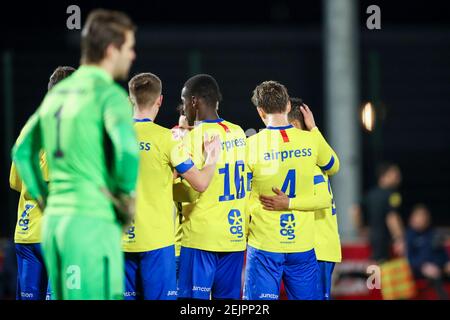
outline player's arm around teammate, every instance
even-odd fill
[[[207,190],[198,197],[191,207],[182,224],[183,234],[180,255],[180,267],[178,287],[179,298],[198,299],[239,299],[241,288],[241,277],[245,246],[245,226],[244,211],[246,189],[245,178],[245,134],[242,128],[219,117],[217,112],[221,97],[220,90],[216,80],[209,75],[201,74],[193,77],[186,81],[182,90],[181,97],[188,124],[195,127],[185,138],[185,144],[191,154],[196,165],[200,168],[205,162],[203,143],[205,133],[220,135],[222,153],[211,183]]]
[[[122,246],[125,253],[125,276],[126,280],[124,296],[128,300],[140,299],[151,300],[175,300],[177,296],[174,238],[173,200],[173,169],[199,191],[205,191],[210,182],[220,150],[220,144],[218,138],[207,139],[204,146],[206,153],[207,161],[205,166],[199,170],[195,166],[190,156],[181,141],[174,138],[171,131],[155,123],[156,118],[162,106],[162,83],[158,76],[151,73],[142,73],[133,77],[129,82],[130,98],[134,106],[134,125],[139,142],[140,163],[137,186],[137,198],[136,215],[132,225],[123,236]]]
[[[333,197],[330,180],[327,173],[316,167],[314,179],[315,197],[323,198],[328,200],[326,208],[314,208],[315,224],[315,250],[320,270],[319,287],[324,300],[330,299],[331,293],[331,284],[332,274],[335,264],[341,261],[341,250],[336,215],[336,208]],[[311,130],[316,128],[312,113],[308,107],[298,98],[291,98],[292,109],[289,115],[289,120],[298,130]],[[287,207],[298,210],[303,210],[309,203],[311,198],[298,196],[294,198],[290,199],[285,194],[278,190],[274,190],[277,196],[270,196],[262,200],[266,202],[267,210],[287,210]],[[334,158],[338,161],[336,154],[332,151]],[[338,171],[330,166],[330,171]],[[326,142],[322,141],[322,143],[329,147]],[[318,138],[324,140],[322,136]]]
[[[260,200],[266,210],[272,211],[292,209],[302,211],[313,211],[332,207],[332,198],[324,179],[321,175],[314,176],[314,184],[316,191],[312,197],[303,197],[300,195],[291,199],[277,188],[273,187],[274,196],[269,196],[261,195]],[[338,173],[340,164],[338,156],[326,141],[316,125],[313,114],[309,107],[297,98],[291,98],[291,102],[293,106],[289,116],[290,122],[297,128],[312,132],[318,140],[321,152],[327,154],[324,158],[329,160],[325,165],[319,166],[323,173],[329,176]],[[295,114],[300,112],[302,114]]]

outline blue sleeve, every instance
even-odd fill
[[[194,166],[193,160],[189,158],[189,159],[181,163],[175,167],[176,171],[180,174],[182,174],[186,172]]]

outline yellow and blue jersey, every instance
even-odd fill
[[[11,167],[9,180],[10,182],[10,187],[20,193],[19,202],[17,212],[18,215],[17,220],[14,239],[15,243],[26,244],[41,243],[41,236],[42,212],[38,206],[36,201],[32,199],[17,172],[14,162]],[[40,167],[45,181],[48,181],[48,169],[45,152],[41,152],[40,157]]]
[[[203,166],[205,161],[203,149],[203,144],[205,133],[210,137],[216,134],[220,136],[222,151],[211,182],[206,191],[200,194],[193,204],[192,210],[184,216],[182,246],[197,249],[216,252],[223,252],[244,251],[246,246],[245,235],[245,211],[246,197],[248,190],[248,180],[245,162],[245,153],[246,137],[243,128],[222,119],[204,121],[198,125],[184,138],[185,144],[192,156],[195,164],[200,170]]]
[[[341,262],[341,248],[337,222],[335,201],[334,200],[330,181],[328,175],[322,171],[319,167],[315,168],[314,182],[315,188],[315,198],[318,198],[320,202],[326,201],[328,206],[324,207],[314,208],[315,234],[315,243],[314,247],[318,261]],[[305,210],[306,207],[309,210],[314,207],[311,204],[311,199],[303,199],[300,197],[295,197],[297,198],[291,199],[290,208],[297,210]]]
[[[247,139],[247,165],[252,174],[251,193],[249,202],[252,207],[251,213],[252,217],[249,227],[248,244],[254,248],[271,252],[286,253],[305,252],[314,248],[315,234],[314,211],[299,211],[295,210],[283,211],[265,211],[258,200],[260,195],[273,195],[272,187],[277,187],[292,199],[299,195],[304,198],[314,198],[314,178],[316,166],[323,167],[327,170],[333,170],[337,163],[330,149],[324,144],[316,133],[299,130],[290,125],[281,127],[268,127]]]
[[[139,143],[140,159],[136,199],[136,216],[133,224],[123,236],[123,248],[125,252],[143,252],[163,248],[174,244],[175,238],[174,230],[173,197],[173,172],[174,168],[180,174],[184,173],[194,165],[182,143],[174,139],[170,130],[156,124],[149,119],[135,119],[135,128]]]
[[[318,201],[320,206],[316,207],[311,206],[311,199],[304,199],[297,197],[291,200],[290,208],[298,210],[308,210],[313,209],[315,218],[315,248],[317,259],[321,261],[336,262],[341,262],[342,258],[341,253],[341,248],[336,213],[336,207],[331,187],[329,176],[335,174],[339,169],[339,160],[335,152],[328,144],[318,129],[311,130],[318,138],[323,147],[327,149],[332,154],[329,163],[324,166],[315,168],[314,181],[316,205]],[[328,204],[325,207],[322,205],[324,201]],[[309,208],[304,208],[309,206]]]
[[[315,211],[315,248],[317,259],[321,261],[336,262],[341,262],[342,258],[341,251],[341,247],[336,212],[336,207],[331,187],[331,183],[328,175],[324,173],[322,176],[324,177],[324,182],[322,183],[327,189],[332,198],[331,206],[328,208]]]

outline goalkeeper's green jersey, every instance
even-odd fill
[[[131,193],[135,189],[138,167],[138,146],[132,120],[132,109],[125,90],[115,83],[110,75],[99,67],[83,65],[69,77],[60,82],[48,92],[39,108],[28,121],[13,150],[13,159],[30,195],[34,198],[47,198],[46,215],[82,215],[113,220],[114,214],[112,203],[101,189],[107,189],[113,193]],[[42,148],[46,152],[49,172],[49,185],[44,181],[39,166],[39,152]]]

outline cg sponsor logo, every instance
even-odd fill
[[[281,225],[280,234],[285,237],[286,237],[290,240],[294,239],[295,237],[295,227],[296,223],[295,222],[295,218],[294,214],[290,213],[291,214],[282,214],[280,217],[280,227]]]
[[[233,209],[229,212],[228,217],[228,223],[231,225],[230,230],[231,234],[236,235],[237,235],[238,239],[243,237],[243,226],[242,228],[243,219],[241,214],[239,210],[235,209]]]
[[[22,212],[21,217],[18,222],[19,226],[21,227],[23,231],[25,231],[29,229],[29,211],[36,206],[33,205],[27,204],[25,206],[25,210]]]
[[[130,240],[135,238],[135,226],[130,226],[132,227],[129,227],[127,232],[126,233],[129,240],[130,238]]]

